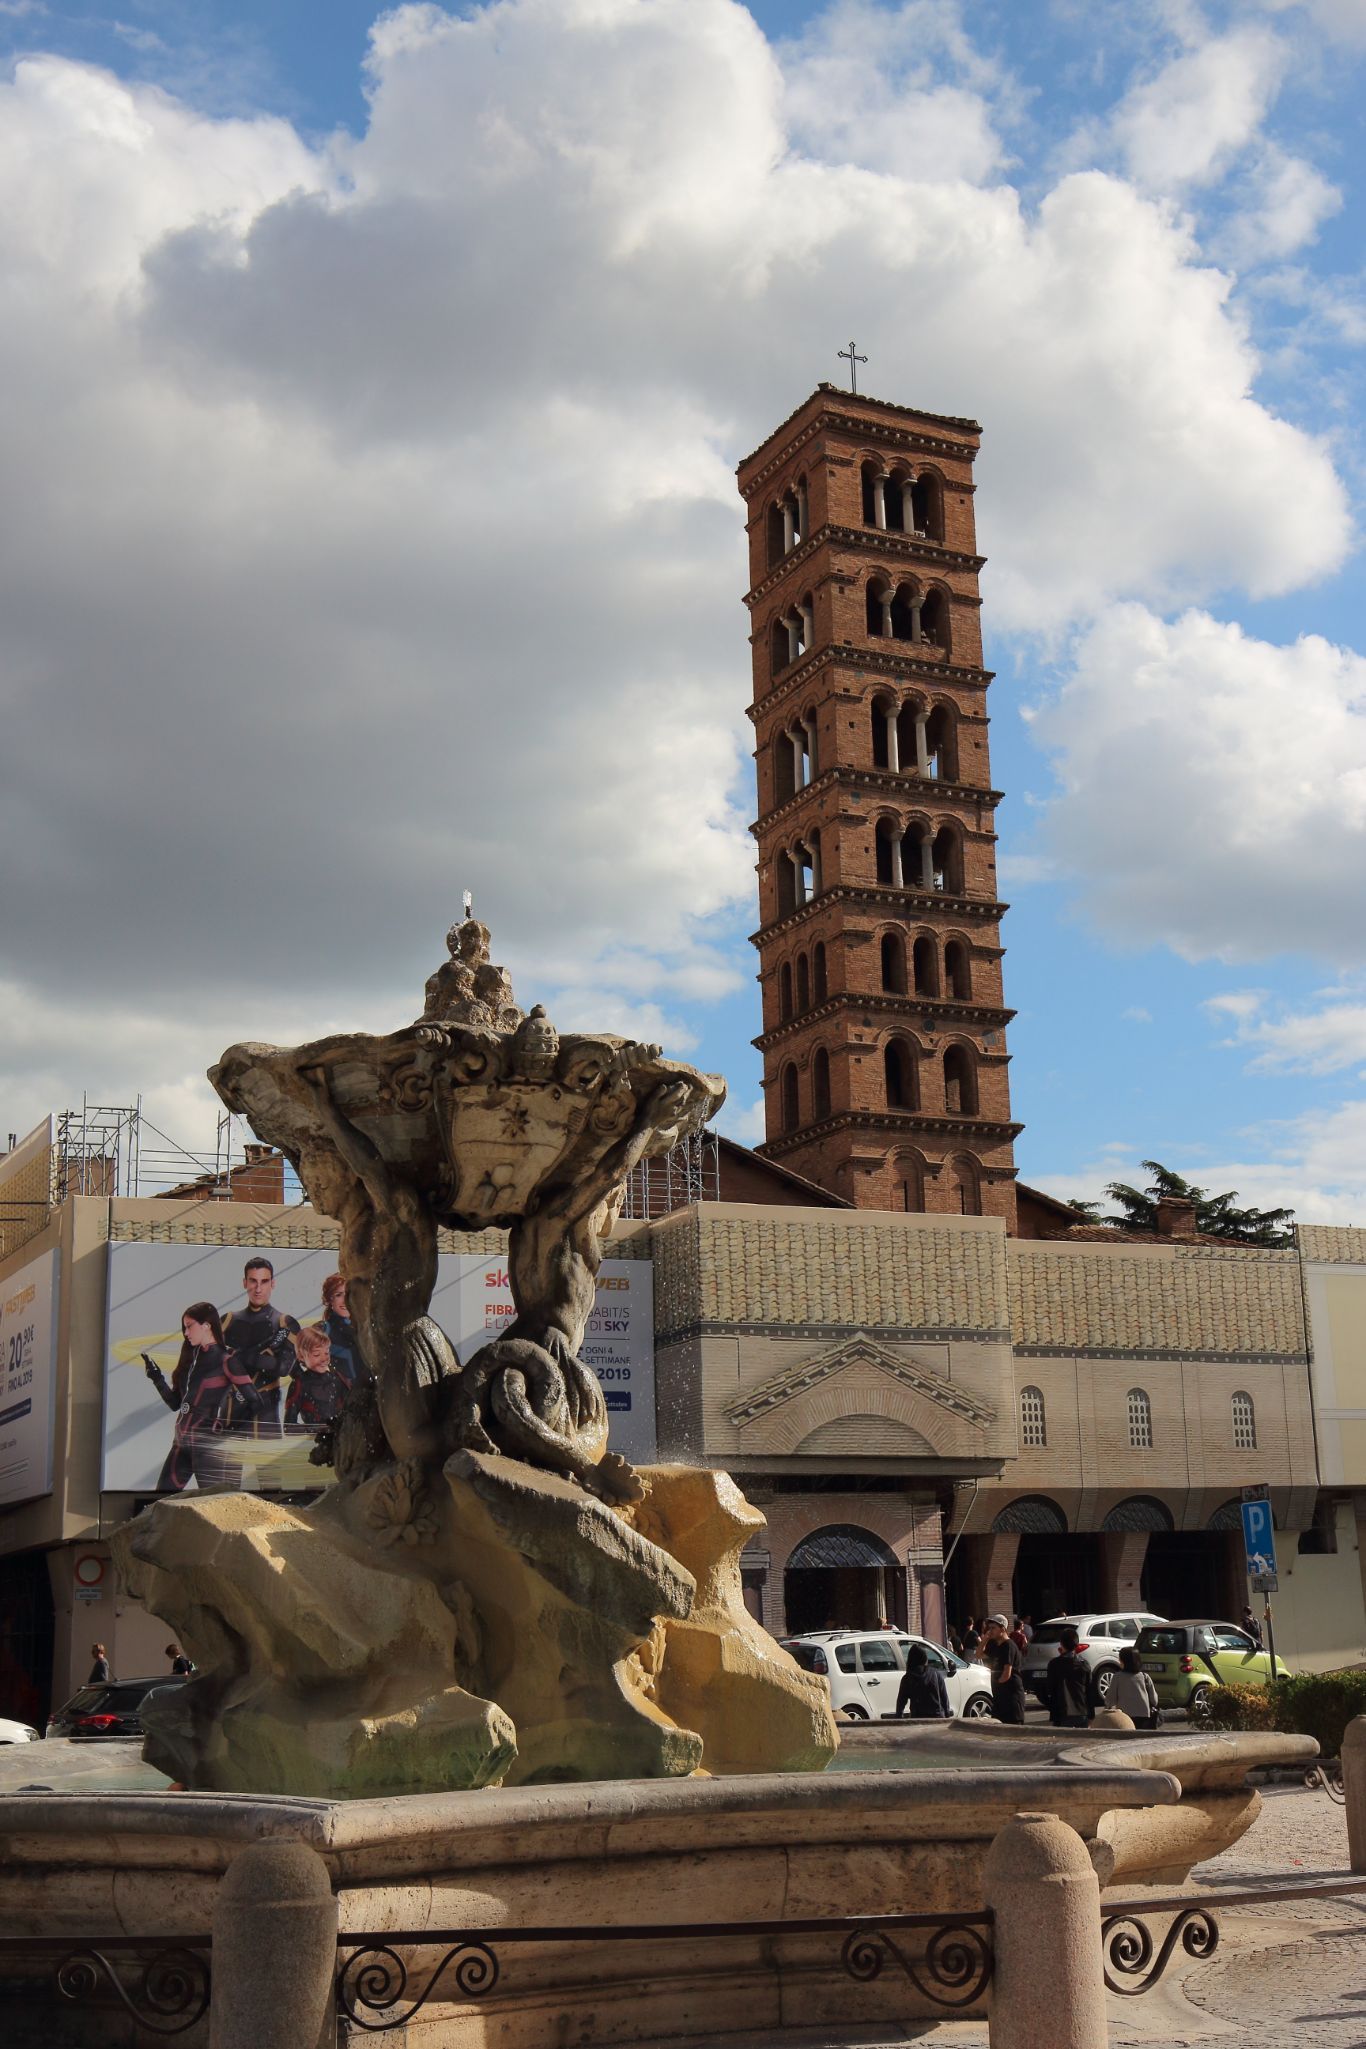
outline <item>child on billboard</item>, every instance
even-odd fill
[[[285,1408],[285,1430],[316,1433],[336,1417],[350,1389],[335,1366],[331,1336],[323,1325],[309,1325],[298,1331],[292,1341],[295,1356]]]
[[[340,1272],[334,1272],[326,1277],[322,1285],[323,1316],[321,1322],[330,1337],[333,1369],[341,1378],[347,1390],[368,1381],[371,1377],[361,1352],[358,1335],[350,1315],[347,1299],[345,1276]]]
[[[239,1488],[243,1469],[231,1456],[222,1436],[235,1409],[243,1416],[251,1415],[260,1402],[250,1378],[228,1352],[218,1311],[211,1303],[201,1302],[190,1305],[181,1316],[182,1348],[170,1380],[146,1351],[141,1355],[148,1379],[175,1416],[172,1446],[157,1481],[157,1491],[183,1491],[193,1478],[199,1488]]]

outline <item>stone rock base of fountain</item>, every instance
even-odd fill
[[[626,1508],[610,1507],[571,1483],[509,1458],[458,1451],[435,1474],[411,1461],[329,1489],[312,1507],[295,1508],[238,1494],[160,1500],[113,1538],[122,1586],[173,1630],[199,1668],[191,1682],[146,1703],[147,1760],[190,1789],[350,1798],[552,1781],[680,1777],[696,1772],[820,1771],[838,1744],[824,1685],[799,1669],[744,1609],[738,1555],[763,1520],[724,1474],[670,1466],[643,1469],[644,1497]]]

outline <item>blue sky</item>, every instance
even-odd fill
[[[10,546],[0,572],[0,674],[16,748],[3,853],[15,903],[3,952],[7,1128],[81,1096],[146,1097],[163,1129],[212,1146],[204,1066],[226,1039],[400,1022],[466,882],[525,991],[567,1024],[639,1030],[729,1077],[731,1130],[758,1139],[758,1097],[741,508],[729,472],[859,338],[876,395],[983,420],[978,507],[1000,827],[1018,1155],[1024,1179],[1079,1195],[1151,1157],[1311,1217],[1366,1223],[1366,665],[1361,657],[1362,101],[1366,0],[947,5],[931,0],[739,7],[731,0],[511,0],[483,8],[126,3],[115,12],[1,3],[0,260],[13,313],[1,348],[0,471]]]

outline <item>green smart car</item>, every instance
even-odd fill
[[[1221,1621],[1185,1620],[1143,1627],[1135,1644],[1144,1669],[1151,1675],[1161,1708],[1184,1707],[1193,1718],[1202,1714],[1212,1685],[1265,1686],[1271,1677],[1271,1659],[1243,1629]],[[1278,1675],[1288,1671],[1284,1659],[1276,1658]]]

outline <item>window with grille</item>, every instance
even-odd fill
[[[1046,1445],[1046,1426],[1044,1397],[1041,1390],[1034,1386],[1028,1386],[1020,1391],[1020,1431],[1022,1447],[1042,1447]]]
[[[1233,1393],[1232,1402],[1233,1443],[1236,1450],[1255,1450],[1257,1446],[1254,1403],[1250,1395],[1242,1391]]]
[[[1130,1389],[1127,1398],[1129,1437],[1130,1448],[1152,1449],[1153,1441],[1151,1403],[1147,1393],[1141,1389]]]

